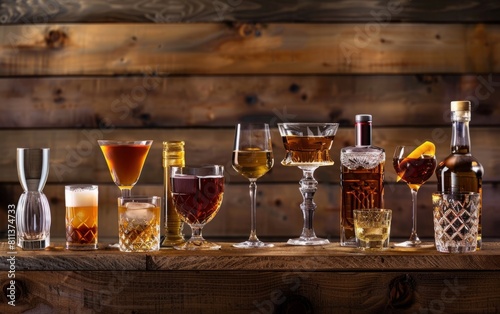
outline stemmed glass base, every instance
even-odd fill
[[[315,237],[304,237],[302,236],[298,238],[289,239],[286,244],[295,245],[325,245],[330,243],[331,242],[327,239]]]
[[[182,245],[174,246],[174,249],[181,250],[218,250],[222,247],[215,243],[205,240],[202,235],[202,229],[204,225],[191,225],[192,231],[192,235],[190,239]]]
[[[252,234],[249,239],[249,240],[239,243],[235,244],[233,244],[233,247],[240,248],[267,248],[274,247],[274,244],[270,243],[265,243],[261,241],[255,236],[252,237]]]
[[[402,242],[394,244],[395,247],[404,248],[423,248],[432,247],[432,244],[423,244],[419,238],[416,231],[417,225],[417,218],[416,205],[418,192],[418,188],[413,188],[409,187],[412,195],[412,217],[413,217],[411,234],[409,240]]]
[[[274,247],[274,244],[269,243],[265,243],[259,240],[256,234],[256,190],[257,188],[256,183],[256,179],[250,179],[249,191],[251,202],[251,230],[250,235],[248,240],[240,243],[234,244],[233,243],[233,247],[240,248],[267,248]]]
[[[313,176],[314,172],[319,166],[298,166],[303,172],[303,176],[299,183],[300,183],[300,190],[303,197],[303,202],[300,206],[303,213],[304,221],[304,225],[301,236],[297,238],[288,239],[287,244],[294,245],[323,245],[331,243],[328,239],[325,239],[316,237],[313,227],[313,222],[314,212],[317,206],[313,200],[314,195],[317,190],[318,183]]]

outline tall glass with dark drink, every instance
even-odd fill
[[[202,230],[205,224],[211,221],[215,216],[219,210],[222,203],[224,191],[224,181],[223,166],[217,165],[209,165],[211,166],[193,167],[171,167],[171,191],[173,202],[175,209],[184,222],[190,225],[192,232],[191,238],[185,243],[174,248],[181,250],[215,250],[220,249],[220,245],[205,240],[202,235]]]

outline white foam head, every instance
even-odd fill
[[[81,207],[98,206],[98,191],[97,187],[95,188],[87,188],[84,187],[71,189],[65,188],[65,199],[66,207]]]

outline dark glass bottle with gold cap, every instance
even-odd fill
[[[475,157],[471,153],[471,146],[469,128],[469,123],[471,119],[471,106],[469,101],[451,101],[451,108],[452,131],[451,148],[451,154],[440,163],[436,169],[436,174],[438,182],[438,192],[450,193],[455,192],[475,192],[481,194],[481,205],[482,203],[482,179],[484,171],[483,167]],[[481,222],[482,212],[482,204],[479,209],[479,220],[477,246],[478,250],[482,243],[482,226]]]
[[[185,242],[184,236],[182,233],[183,223],[180,217],[175,210],[170,191],[171,190],[170,175],[169,167],[174,166],[178,166],[182,167],[185,166],[185,152],[184,148],[185,144],[184,141],[167,141],[163,143],[163,157],[164,179],[164,200],[165,233],[164,238],[161,244],[162,247],[170,247],[181,244]]]

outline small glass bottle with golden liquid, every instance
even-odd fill
[[[170,247],[184,243],[185,239],[182,231],[183,227],[183,223],[180,217],[177,213],[175,209],[170,191],[171,191],[170,172],[169,168],[172,166],[176,166],[185,167],[185,153],[184,148],[185,144],[184,141],[165,141],[163,144],[163,154],[164,182],[164,189],[165,209],[164,213],[165,217],[165,235],[161,245],[163,247]]]

